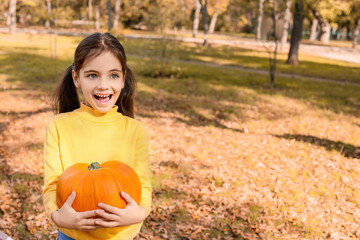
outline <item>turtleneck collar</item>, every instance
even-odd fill
[[[116,120],[119,120],[119,117],[123,115],[122,114],[117,112],[119,106],[115,105],[114,105],[112,109],[105,113],[102,113],[97,111],[93,108],[88,106],[81,102],[80,108],[74,110],[74,114],[75,113],[80,117],[86,120],[93,122],[103,123],[106,122],[112,122]]]

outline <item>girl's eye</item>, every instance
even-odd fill
[[[115,79],[116,79],[120,77],[116,74],[111,74],[110,78]]]
[[[97,77],[96,74],[89,74],[87,77],[91,79],[95,79]]]

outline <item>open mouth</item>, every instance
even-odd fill
[[[94,95],[95,98],[101,103],[106,103],[112,98],[113,94],[108,94],[106,95]]]

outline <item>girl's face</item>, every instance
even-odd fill
[[[95,109],[99,112],[104,113],[108,112],[115,104],[119,96],[121,91],[124,86],[123,71],[122,67],[118,59],[109,51],[108,51],[84,63],[78,74],[73,70],[72,74],[75,86],[80,87],[84,96],[85,100],[84,104]]]

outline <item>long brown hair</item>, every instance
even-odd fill
[[[124,115],[129,117],[134,118],[134,101],[136,86],[136,80],[134,75],[130,68],[127,65],[125,51],[122,45],[114,36],[109,33],[95,33],[88,36],[82,40],[76,49],[74,56],[74,63],[68,67],[65,72],[62,79],[55,89],[51,100],[53,109],[55,114],[73,111],[74,110],[80,107],[80,102],[78,94],[72,78],[72,70],[78,73],[85,62],[92,58],[97,56],[106,51],[110,51],[112,53],[118,58],[123,70],[124,78],[125,80],[124,87],[121,91],[120,95],[115,104],[118,106],[118,111]]]

